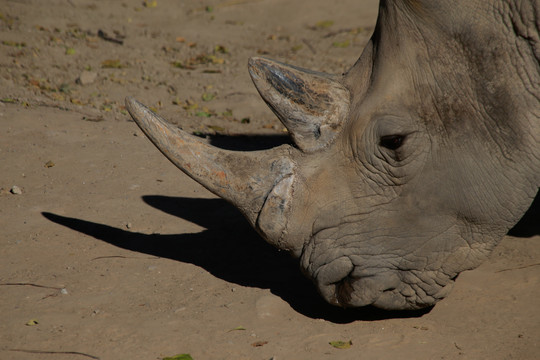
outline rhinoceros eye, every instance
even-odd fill
[[[392,150],[396,150],[401,147],[405,139],[405,135],[389,135],[387,136],[382,136],[380,139],[380,146],[382,146],[388,149]]]

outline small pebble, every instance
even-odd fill
[[[264,295],[258,299],[255,306],[256,308],[257,316],[261,319],[277,319],[285,317],[290,310],[290,306],[280,298],[276,296],[272,295]]]
[[[68,293],[67,289],[63,288],[60,290],[60,293],[63,295],[67,295]]]
[[[19,187],[15,185],[11,188],[10,192],[13,194],[18,195],[22,194],[22,189]]]
[[[128,229],[131,229],[132,227],[132,225],[129,221],[126,225],[127,230]]]
[[[88,71],[84,70],[80,75],[78,79],[78,83],[84,86],[84,85],[88,85],[92,83],[96,80],[97,76],[97,74],[96,72]]]

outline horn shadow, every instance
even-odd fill
[[[243,286],[270,289],[273,294],[282,298],[297,312],[314,319],[323,319],[336,323],[350,323],[358,320],[370,321],[394,318],[404,318],[419,317],[429,312],[431,308],[415,311],[387,311],[371,307],[352,309],[343,309],[332,306],[325,302],[308,279],[301,274],[297,261],[284,252],[280,252],[262,240],[233,206],[220,199],[201,199],[150,195],[142,197],[145,203],[164,212],[192,222],[206,228],[201,233],[168,235],[137,233],[94,222],[43,212],[43,216],[53,222],[121,248],[132,251],[192,264],[199,266],[220,279]]]
[[[286,135],[225,135],[202,134],[202,137],[209,139],[209,143],[212,145],[225,150],[240,151],[252,151],[267,150],[285,144],[294,146],[290,136]]]

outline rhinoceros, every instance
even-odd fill
[[[361,56],[348,72],[340,75],[328,75],[260,57],[249,59],[248,70],[259,93],[287,129],[293,142],[266,150],[246,152],[218,149],[168,123],[131,97],[126,99],[127,109],[140,128],[169,160],[193,179],[236,206],[266,241],[298,258],[301,269],[328,303],[344,307],[376,306],[385,309],[416,309],[431,306],[448,295],[459,273],[477,267],[526,211],[540,187],[540,0],[381,0],[376,27]]]

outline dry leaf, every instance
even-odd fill
[[[235,328],[229,330],[228,332],[235,331],[243,331],[247,329],[242,326],[239,326]]]
[[[252,343],[251,346],[256,347],[261,347],[269,343],[267,342],[269,341],[259,341]]]
[[[24,325],[29,326],[34,326],[39,324],[39,323],[36,319],[32,319],[30,320]]]
[[[157,7],[157,0],[144,0],[143,5],[148,8],[153,8]]]
[[[342,341],[332,341],[328,343],[335,348],[340,349],[347,349],[351,347],[352,345],[352,340],[350,340],[346,342]]]
[[[164,360],[193,360],[193,359],[190,354],[180,354],[170,357],[166,357],[162,359]]]
[[[201,97],[203,101],[208,102],[214,99],[215,98],[215,94],[211,93],[203,93]]]

